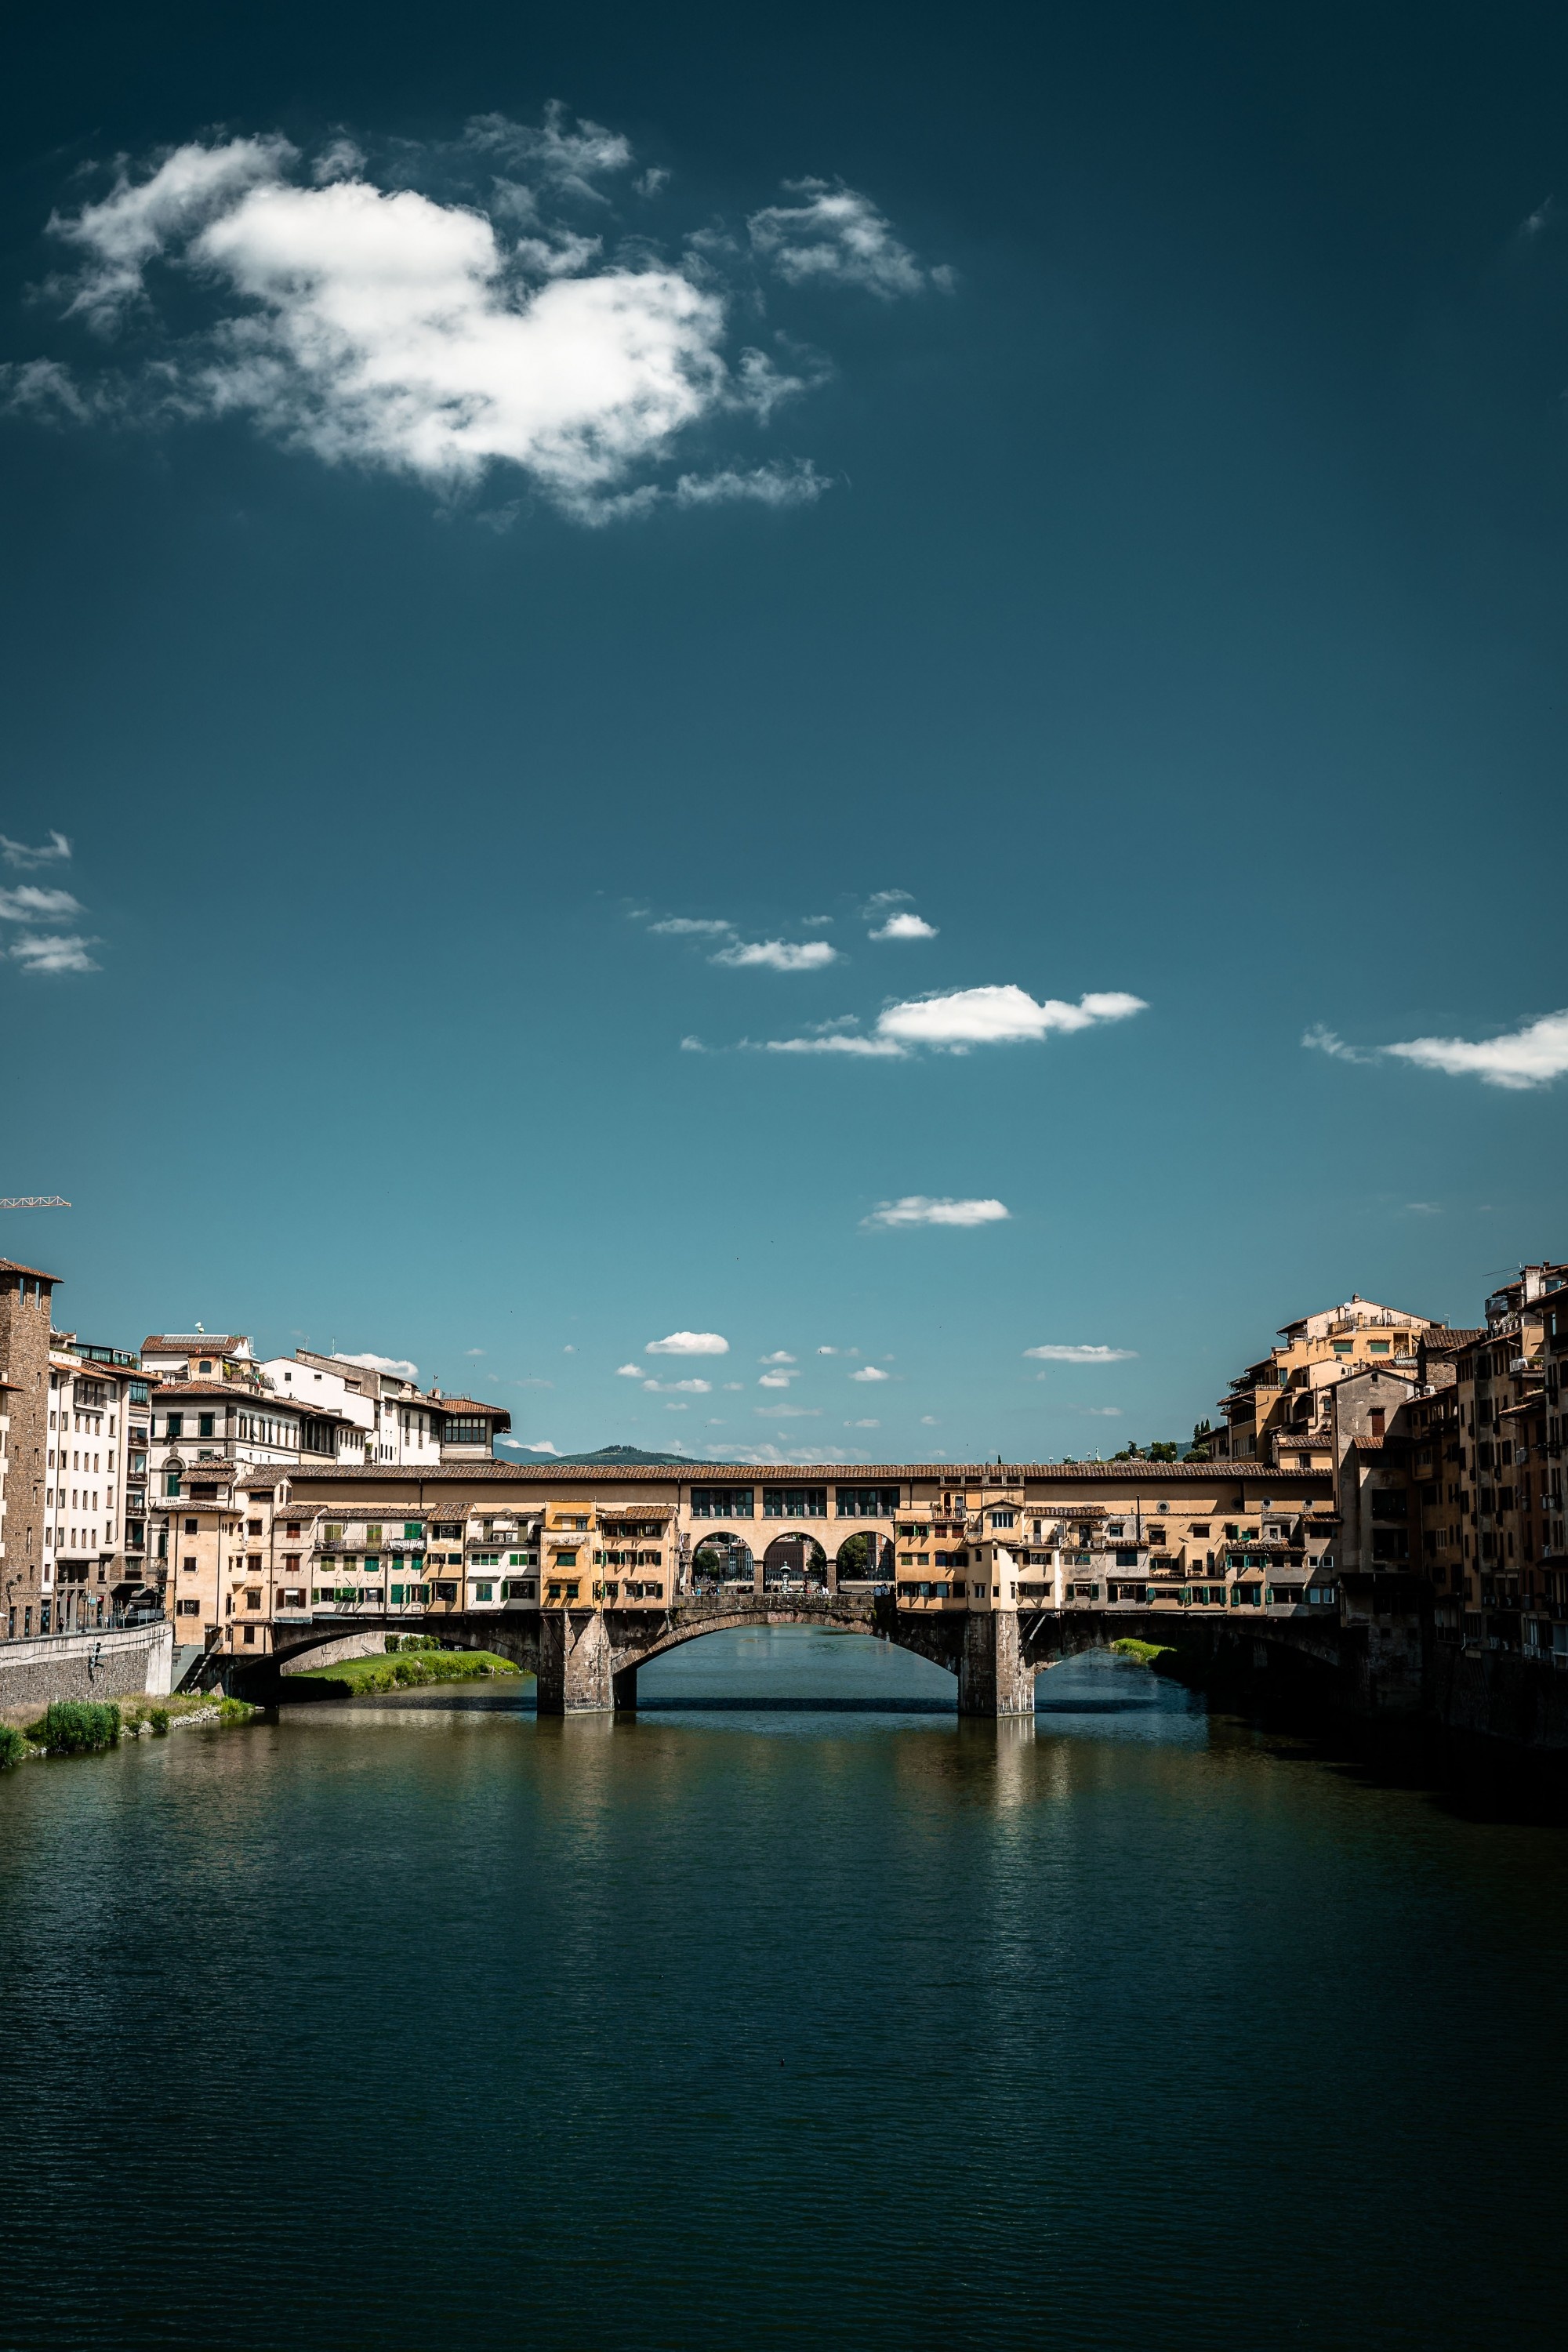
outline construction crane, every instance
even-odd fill
[[[19,1196],[0,1199],[0,1211],[36,1208],[68,1208],[73,1204],[59,1196]]]

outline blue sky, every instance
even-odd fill
[[[806,12],[447,11],[438,27],[380,11],[173,7],[149,31],[106,9],[34,27],[9,90],[5,188],[0,992],[8,1084],[5,1190],[65,1193],[72,1210],[0,1216],[0,1249],[61,1271],[66,1320],[116,1343],[192,1322],[389,1356],[509,1405],[524,1445],[632,1443],[763,1459],[1080,1454],[1186,1432],[1281,1321],[1354,1290],[1462,1322],[1521,1258],[1563,1252],[1563,553],[1568,521],[1568,31],[1546,8],[1318,13],[1310,30],[1233,8]],[[679,1331],[721,1336],[725,1353],[647,1352]]]

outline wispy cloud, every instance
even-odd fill
[[[770,1404],[753,1408],[754,1412],[761,1416],[774,1419],[784,1419],[820,1417],[823,1408],[805,1408],[784,1404]]]
[[[868,1227],[898,1228],[919,1226],[972,1227],[1008,1220],[1011,1213],[1005,1204],[994,1198],[961,1199],[912,1195],[881,1204],[861,1223]]]
[[[44,866],[68,862],[72,855],[71,843],[61,832],[51,831],[46,843],[37,846],[18,842],[0,834],[0,853],[10,866],[22,870],[34,870]]]
[[[1477,1076],[1486,1085],[1519,1092],[1546,1086],[1568,1071],[1568,1008],[1542,1017],[1518,1030],[1484,1041],[1429,1037],[1393,1044],[1384,1050],[1390,1055],[1449,1076]]]
[[[16,940],[5,952],[26,971],[37,973],[86,973],[101,969],[88,951],[98,940],[79,935],[25,935]]]
[[[332,1357],[332,1360],[412,1381],[417,1379],[418,1366],[411,1360],[393,1359],[369,1351],[355,1353],[338,1351]]]
[[[748,228],[753,251],[791,285],[837,285],[854,287],[887,300],[920,294],[933,283],[946,289],[952,284],[951,272],[926,269],[893,234],[889,222],[868,197],[842,184],[811,178],[785,184],[786,192],[800,200],[794,205],[766,206],[751,216]]]
[[[76,268],[52,289],[66,313],[110,338],[133,315],[144,337],[160,337],[141,373],[110,380],[40,357],[8,371],[12,404],[80,425],[101,415],[169,423],[231,415],[321,462],[398,474],[453,494],[509,468],[575,520],[598,522],[743,499],[777,507],[816,499],[828,485],[807,461],[717,462],[663,483],[652,473],[697,432],[741,415],[764,426],[782,400],[805,393],[826,368],[788,369],[731,331],[753,301],[733,239],[670,267],[640,232],[619,237],[618,192],[655,196],[666,174],[632,175],[633,152],[624,136],[552,109],[541,125],[479,116],[455,142],[399,144],[374,169],[363,143],[341,131],[312,158],[280,134],[186,142],[135,166],[121,165],[106,194],[49,221]],[[946,280],[921,267],[867,195],[815,180],[795,186],[795,204],[763,207],[749,225],[752,255],[792,285],[839,282],[888,299]],[[199,309],[199,323],[181,332],[173,321]],[[503,529],[515,509],[489,515]]]
[[[72,915],[81,915],[80,902],[67,889],[40,889],[37,882],[19,882],[16,889],[0,889],[0,922],[65,922]]]
[[[728,921],[715,919],[692,919],[675,917],[650,923],[648,929],[653,935],[683,937],[726,936],[733,931],[734,926]]]
[[[880,1428],[879,1420],[873,1418],[863,1418],[857,1420],[847,1421],[843,1425],[847,1428],[868,1430]]]
[[[1082,1365],[1108,1364],[1132,1360],[1137,1351],[1097,1344],[1046,1344],[1025,1349],[1024,1356],[1031,1360]]]
[[[753,942],[739,942],[714,954],[710,960],[717,964],[739,968],[758,967],[786,972],[818,970],[837,961],[838,952],[828,941],[789,942],[774,940]]]
[[[797,1359],[789,1351],[777,1349],[758,1359],[762,1363],[769,1365],[794,1365]]]
[[[693,1377],[667,1382],[649,1378],[644,1380],[642,1385],[647,1391],[658,1393],[710,1393],[712,1384],[704,1379]]]
[[[794,1370],[776,1369],[762,1374],[757,1384],[766,1389],[786,1390],[798,1375]]]
[[[1321,1052],[1330,1056],[1358,1064],[1371,1064],[1379,1058],[1377,1051],[1360,1048],[1348,1045],[1336,1032],[1320,1024],[1309,1027],[1302,1035],[1301,1042],[1303,1048]]]
[[[863,1384],[878,1383],[887,1381],[892,1376],[875,1365],[867,1365],[851,1373],[849,1377],[852,1381]]]
[[[884,941],[930,940],[938,936],[938,929],[915,913],[905,911],[891,914],[877,928],[868,934],[871,940]]]
[[[874,1038],[837,1031],[785,1039],[766,1041],[765,1050],[772,1053],[799,1055],[832,1055],[876,1058],[907,1058],[906,1048],[892,1039]]]
[[[729,1352],[729,1340],[715,1333],[678,1330],[662,1339],[646,1343],[645,1351],[658,1355],[723,1355]]]
[[[1308,1028],[1301,1040],[1303,1046],[1353,1064],[1369,1065],[1392,1057],[1449,1076],[1479,1077],[1483,1084],[1511,1091],[1538,1090],[1568,1072],[1568,1012],[1566,1008],[1538,1018],[1518,1029],[1484,1040],[1428,1036],[1367,1049],[1350,1045],[1333,1031],[1319,1024]]]

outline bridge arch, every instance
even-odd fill
[[[775,1537],[768,1543],[763,1558],[763,1583],[765,1590],[813,1582],[826,1584],[826,1553],[818,1539],[804,1530],[793,1530]]]
[[[894,1575],[895,1558],[893,1539],[874,1528],[860,1528],[843,1538],[837,1548],[836,1563],[838,1581],[892,1582]]]
[[[698,1593],[716,1591],[727,1584],[751,1583],[754,1575],[754,1559],[750,1546],[742,1537],[731,1530],[721,1529],[704,1534],[693,1549],[691,1568],[692,1590]]]

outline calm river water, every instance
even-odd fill
[[[639,2347],[1049,2346],[1055,2347],[1560,2347],[1566,2337],[1568,1833],[1477,1821],[1203,1709],[1137,1667],[1091,1659],[1043,1676],[1035,1726],[960,1726],[949,1677],[869,1641],[781,1632],[708,1638],[646,1673],[636,1722],[538,1722],[515,1688],[289,1711],[280,1723],[138,1743],[103,1759],[23,1767],[0,1785],[0,2345],[39,2352],[196,2347]]]

